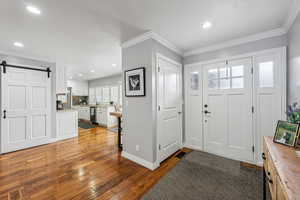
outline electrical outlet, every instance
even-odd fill
[[[136,151],[140,151],[140,146],[138,145],[136,145]]]

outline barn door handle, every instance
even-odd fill
[[[4,110],[3,113],[3,115],[4,113],[3,118],[6,119],[6,110]]]

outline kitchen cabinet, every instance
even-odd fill
[[[110,112],[115,112],[115,110],[114,106],[103,106],[105,107],[101,107],[97,108],[97,110],[96,119],[98,124],[105,127],[112,127],[117,126],[118,122],[116,117],[110,115]]]
[[[117,86],[112,86],[110,89],[110,101],[113,101],[115,103],[119,103],[119,87]]]
[[[57,65],[56,68],[56,94],[63,94],[67,93],[67,68],[62,66]]]
[[[66,139],[68,138],[77,137],[78,135],[78,112],[74,110],[64,110],[60,111],[57,111],[56,117],[57,127],[57,136],[58,140]]]
[[[68,87],[72,87],[72,95],[75,96],[89,96],[88,82],[87,81],[83,81],[69,80],[68,83]]]
[[[110,101],[110,88],[108,87],[103,87],[102,90],[102,94],[103,102],[105,103],[109,103]]]
[[[103,88],[99,87],[95,89],[96,91],[96,102],[98,103],[102,103],[103,102],[102,93],[102,89]]]
[[[88,120],[89,122],[90,118],[90,108],[88,107],[81,107],[77,108],[78,112],[78,117],[79,119]]]
[[[95,105],[96,103],[96,88],[89,88],[89,104],[91,105]]]

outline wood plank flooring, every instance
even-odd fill
[[[96,128],[88,130],[80,130],[80,137],[25,150],[7,154],[0,156],[0,200],[30,199],[39,200],[85,200],[104,199],[119,200],[117,199],[132,200],[138,199],[146,192],[164,175],[178,163],[180,159],[173,156],[163,163],[160,168],[155,171],[151,171],[132,162],[122,157],[117,147],[117,134],[110,132],[103,128]]]

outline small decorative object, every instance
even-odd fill
[[[300,107],[297,102],[294,103],[288,106],[287,111],[287,113],[288,121],[295,124],[297,123],[300,124]],[[300,148],[300,130],[299,128],[298,135],[298,139],[296,141],[296,147]]]
[[[126,71],[125,72],[125,96],[128,97],[138,97],[145,96],[145,68],[143,67],[134,69]]]
[[[287,110],[287,114],[288,120],[290,123],[300,123],[300,107],[299,107],[297,102],[294,103],[288,106]]]
[[[277,126],[273,141],[276,143],[284,144],[285,145],[294,147],[296,143],[297,137],[298,139],[299,124],[292,123],[285,121],[283,121],[279,120]]]

